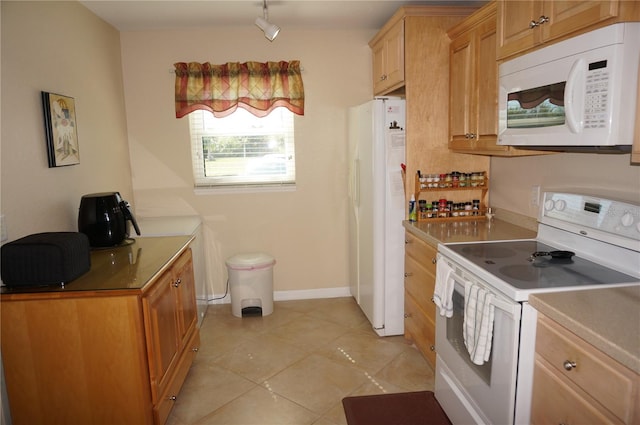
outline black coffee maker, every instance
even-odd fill
[[[125,239],[129,237],[128,220],[132,223],[138,236],[140,234],[140,230],[128,202],[122,199],[118,191],[101,193],[89,194],[82,196],[79,210],[78,223],[78,228],[79,232],[86,234],[89,239],[90,247],[107,247],[116,246],[122,243]]]

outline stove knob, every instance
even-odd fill
[[[554,201],[550,199],[546,201],[545,200],[544,207],[546,211],[548,211],[553,209],[554,205]]]
[[[625,212],[622,217],[621,220],[621,224],[625,227],[627,227],[632,225],[634,221],[633,215],[629,212]]]
[[[566,205],[566,201],[565,201],[561,199],[557,201],[556,200],[555,207],[558,211],[562,211],[565,209]]]

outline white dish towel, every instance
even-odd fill
[[[453,270],[442,257],[438,259],[436,269],[436,280],[433,298],[435,303],[439,310],[439,314],[448,318],[452,317],[453,313],[453,305],[452,296],[454,288],[454,280],[452,276]]]
[[[475,364],[481,365],[489,359],[491,351],[494,316],[494,306],[492,303],[494,296],[479,285],[467,281],[465,284],[465,300],[463,334],[464,341],[470,356],[471,361]]]

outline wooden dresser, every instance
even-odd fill
[[[189,246],[192,236],[139,238],[131,245],[117,248],[92,251],[90,272],[64,286],[37,288],[3,288],[1,298],[1,344],[7,390],[13,425],[54,423],[81,424],[164,424],[199,347],[199,337],[191,250]]]

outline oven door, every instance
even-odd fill
[[[491,288],[458,267],[454,267],[455,289],[453,293],[453,316],[449,319],[437,313],[436,324],[436,346],[437,356],[436,367],[435,396],[451,420],[455,424],[513,424],[514,414],[521,308],[521,304],[507,299],[500,294],[494,293],[494,322],[491,352],[489,360],[480,366],[472,363],[463,338],[464,306],[464,282],[468,281],[479,284],[486,289]],[[445,261],[445,257],[440,257],[439,261]]]

